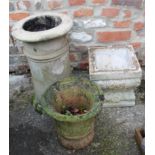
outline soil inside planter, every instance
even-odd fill
[[[42,17],[37,17],[26,22],[25,23],[23,26],[23,28],[24,30],[32,32],[43,31],[51,29],[59,25],[62,21],[60,17],[52,16],[54,17],[50,16],[40,16]]]
[[[88,93],[83,91],[78,88],[74,88],[70,89],[66,89],[68,90],[58,92],[55,97],[55,107],[56,111],[62,114],[67,115],[78,115],[86,113],[90,110],[92,103],[92,98],[87,94]]]
[[[89,111],[86,110],[86,108],[79,108],[69,107],[65,107],[61,112],[61,114],[68,115],[76,115],[83,114]]]

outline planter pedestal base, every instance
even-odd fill
[[[103,107],[119,107],[134,106],[135,104],[135,95],[134,91],[136,87],[140,85],[142,75],[142,71],[139,63],[135,54],[133,47],[129,45],[118,45],[116,46],[112,45],[114,46],[97,47],[93,47],[89,49],[89,74],[90,80],[94,81],[96,84],[100,86],[105,93],[104,94],[104,98],[105,98],[104,102]]]
[[[135,94],[133,89],[124,90],[126,89],[122,90],[105,90],[104,96],[105,100],[103,106],[104,107],[118,107],[133,106],[135,105]]]
[[[63,137],[59,135],[58,136],[59,140],[63,146],[69,149],[81,149],[87,146],[92,142],[94,135],[94,130],[92,130],[88,135],[82,138],[78,139],[68,139]]]
[[[134,106],[135,105],[135,101],[121,101],[117,102],[104,102],[103,108],[104,107],[125,107]]]

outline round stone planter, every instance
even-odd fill
[[[55,82],[69,76],[70,72],[70,66],[68,57],[69,49],[68,43],[66,37],[67,32],[71,29],[73,23],[71,18],[66,15],[57,13],[50,13],[48,12],[44,13],[38,14],[25,18],[14,25],[12,35],[17,39],[23,41],[24,49],[23,47],[24,52],[28,59],[29,64],[32,75],[35,92],[36,100],[39,101],[41,97],[41,96],[48,87]]]
[[[58,82],[51,86],[49,88],[42,97],[41,100],[42,108],[44,113],[55,119],[58,136],[59,139],[62,145],[70,149],[78,149],[83,148],[90,144],[93,139],[94,135],[94,128],[95,116],[100,112],[101,108],[101,103],[100,99],[103,94],[102,94],[100,89],[93,83],[86,79],[82,78],[70,77]]]

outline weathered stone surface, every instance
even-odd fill
[[[102,50],[96,50],[95,55],[95,61],[96,69],[105,71],[114,71],[130,69],[135,69],[135,66],[130,62],[132,61],[131,58],[133,57],[126,55],[128,54],[125,50],[127,49],[123,48],[121,49],[113,49],[109,50],[107,48],[107,50],[105,49],[103,53],[102,51],[104,50],[100,49]]]
[[[9,54],[15,54],[19,53],[18,48],[14,46],[9,46]]]
[[[105,98],[104,102],[110,102],[114,103],[117,102],[115,103],[122,101],[132,101],[130,100],[134,101],[135,99],[135,95],[133,90],[131,89],[124,90],[122,90],[124,89],[120,90],[116,91],[118,90],[105,91],[104,94],[104,98]]]
[[[120,89],[134,88],[138,86],[139,86],[139,85],[141,81],[139,78],[132,78],[134,79],[129,79],[115,80],[96,80],[95,82],[99,85],[104,89],[106,90],[107,89],[114,89],[112,90],[117,89],[115,90]]]
[[[106,20],[100,18],[96,19],[98,18],[94,19],[90,19],[82,20],[74,20],[74,26],[78,28],[86,28],[84,29],[91,28],[98,28],[105,27],[107,24]]]
[[[114,46],[113,47],[93,48],[89,50],[89,62],[90,66],[89,69],[90,79],[96,82],[105,92],[104,97],[105,95],[105,101],[103,106],[106,107],[117,107],[130,106],[134,106],[135,104],[135,100],[134,89],[138,86],[140,85],[142,75],[142,71],[139,64],[135,54],[132,46],[116,46],[118,47]]]
[[[105,27],[107,23],[106,22],[105,20],[99,18],[97,19],[93,19],[79,20],[74,20],[75,24],[75,26],[80,27],[80,28],[84,27],[85,29],[90,28]]]
[[[56,59],[51,58],[47,60],[45,60],[40,61],[36,62],[32,60],[29,59],[29,63],[33,77],[33,80],[36,97],[39,100],[46,89],[52,84],[59,80],[63,79],[64,77],[68,77],[70,73],[70,66],[68,58],[68,53],[62,53],[64,54],[58,55],[57,54]],[[42,61],[43,61],[45,62],[43,63]]]
[[[141,78],[141,74],[142,74],[140,66],[136,56],[132,47],[133,46],[110,46],[101,48],[100,47],[96,48],[90,48],[89,54],[89,58],[90,70],[89,68],[90,78],[93,80],[116,80],[121,79],[119,80],[134,78]]]
[[[117,91],[116,90],[112,90],[106,91],[104,93],[104,97],[105,99],[103,103],[103,107],[119,107],[130,106],[134,106],[135,104],[135,96],[134,91],[133,89],[129,89],[123,90],[125,89],[121,89]]]
[[[33,78],[34,87],[35,91],[36,98],[40,100],[41,96],[44,92],[49,86],[50,85],[54,83],[58,80],[60,80],[66,77],[70,74],[70,66],[68,58],[68,44],[66,44],[66,40],[65,36],[61,36],[63,37],[58,37],[58,38],[47,41],[38,42],[32,43],[24,43],[24,52],[28,59],[31,71]],[[36,53],[37,50],[37,55]]]
[[[13,98],[13,96],[17,93],[19,94],[20,93],[24,90],[25,90],[30,87],[32,87],[31,78],[26,76],[27,75],[9,75],[9,97],[12,98]]]
[[[107,107],[105,108],[110,107],[127,107],[134,106],[135,105],[135,101],[133,100],[134,101],[130,100],[132,101],[126,101],[112,102],[104,102],[103,107]]]
[[[85,32],[72,32],[70,36],[70,38],[72,41],[83,42],[83,43],[88,42],[92,40],[92,36],[89,34]]]
[[[25,55],[23,54],[21,54],[17,53],[19,54],[14,54],[9,56],[9,72],[12,73],[21,74],[28,73],[29,71],[29,67],[27,59]]]
[[[73,24],[71,17],[64,14],[57,13],[51,12],[44,12],[40,13],[37,13],[24,20],[21,20],[14,25],[12,29],[12,36],[21,41],[26,42],[35,42],[48,40],[60,37],[61,36],[66,35],[71,28]],[[44,24],[41,25],[41,24],[38,19],[38,23],[37,21],[34,27],[34,24],[35,18],[40,19]],[[49,26],[47,20],[46,16],[49,16],[50,22]],[[27,22],[30,23],[25,27],[22,26]],[[22,13],[22,17],[23,19],[23,14],[25,18],[25,14],[27,13]],[[14,18],[15,15],[10,15],[10,17]],[[53,30],[53,26],[57,28],[56,29],[54,28]],[[55,23],[55,25],[54,25],[50,23]],[[28,25],[31,25],[32,23],[33,27]],[[18,13],[21,17],[21,12],[20,14]],[[47,29],[48,30],[48,34],[47,31]],[[38,31],[37,33],[35,32]],[[54,20],[53,18],[54,16]],[[44,17],[46,18],[43,18]],[[47,28],[48,26],[48,29]]]
[[[10,55],[9,58],[9,65],[18,64],[27,63],[27,59],[25,55],[23,54],[17,54],[15,55]]]
[[[104,27],[107,25],[106,21],[102,19],[88,19],[90,20],[85,20],[83,21],[84,25],[84,28],[91,28]]]
[[[15,24],[12,31],[12,35],[17,39],[21,41],[23,41],[23,50],[25,55],[27,56],[32,75],[35,92],[35,97],[38,101],[39,100],[44,92],[49,86],[57,81],[69,76],[70,72],[70,65],[68,56],[69,52],[69,48],[68,43],[66,39],[66,34],[71,28],[73,23],[71,17],[64,14],[47,12],[41,12],[43,13],[38,13],[24,20],[22,20]],[[37,2],[41,2],[39,1],[34,1]],[[36,23],[36,19],[38,19],[37,21]],[[42,0],[40,1],[43,2]],[[28,25],[25,24],[27,23]],[[52,28],[55,27],[57,28]]]
[[[30,71],[30,69],[28,63],[24,64],[26,63],[21,63],[23,64],[19,64],[9,65],[9,73],[21,74],[19,75],[24,74],[31,72]]]

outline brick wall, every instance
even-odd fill
[[[59,12],[67,14],[74,19],[74,25],[72,29],[68,34],[68,38],[70,46],[70,58],[71,64],[74,68],[83,69],[88,69],[88,46],[101,45],[124,44],[131,44],[134,48],[140,63],[143,67],[145,65],[144,58],[145,49],[144,44],[145,42],[144,37],[144,26],[145,28],[144,17],[145,14],[144,9],[144,0],[9,0],[9,8],[10,12],[9,16],[10,24],[9,30],[11,33],[11,29],[14,23],[32,14],[43,11]],[[9,39],[10,47],[10,72],[17,72],[21,74],[28,71],[29,69],[26,59],[24,56],[23,51],[22,43],[16,40],[12,37],[10,32],[10,41]]]

